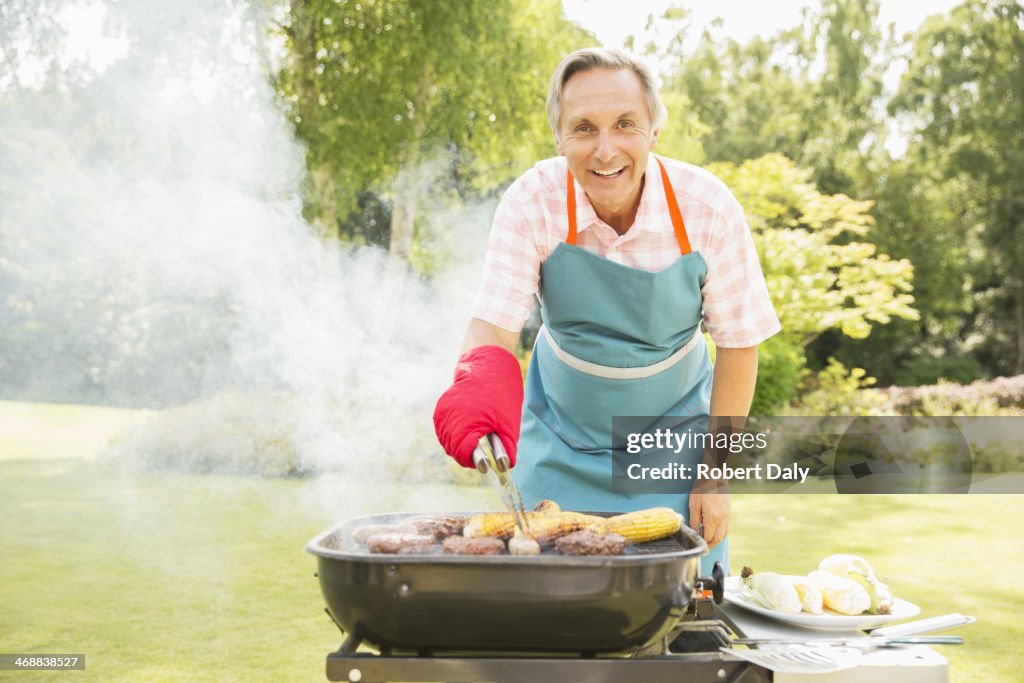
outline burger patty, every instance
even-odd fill
[[[613,533],[602,533],[584,530],[572,533],[557,539],[555,545],[557,552],[568,555],[617,555],[622,554],[628,542],[623,536]]]

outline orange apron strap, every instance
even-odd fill
[[[660,159],[656,158],[661,172],[661,176],[671,219],[676,235],[681,254],[686,255],[692,251],[688,238],[683,219],[672,187],[666,170]]]
[[[566,242],[571,245],[576,245],[577,241],[577,227],[576,204],[576,199],[574,183],[574,178],[570,169],[567,173],[567,205],[569,229]]]
[[[667,204],[681,254],[685,255],[692,251],[681,213],[667,171],[661,161],[656,157],[661,172],[661,176]],[[574,179],[570,169],[567,173],[567,207],[569,228],[566,243],[576,246],[577,240],[577,230],[576,199]]]

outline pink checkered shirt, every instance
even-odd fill
[[[662,158],[677,196],[692,249],[701,253],[709,268],[702,288],[704,324],[715,344],[727,349],[754,346],[782,329],[769,296],[743,210],[728,188],[712,174],[693,165]],[[473,306],[472,316],[508,330],[520,331],[538,294],[540,266],[567,235],[567,162],[563,156],[539,162],[508,188],[495,213],[483,281]],[[622,237],[599,218],[582,188],[576,181],[578,233],[577,246],[623,265],[657,273],[680,257],[657,163],[652,153],[648,161],[645,184],[634,224]]]

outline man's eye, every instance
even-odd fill
[[[621,121],[620,124],[621,127],[633,127],[634,125],[632,121]]]
[[[582,125],[575,128],[576,132],[588,132],[592,129],[588,126]]]

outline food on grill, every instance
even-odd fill
[[[819,588],[806,577],[791,577],[791,582],[801,601],[802,611],[814,614],[823,614],[823,597]]]
[[[628,542],[623,536],[615,533],[605,533],[586,530],[572,533],[557,539],[555,543],[556,550],[560,553],[568,555],[618,555],[622,553]]]
[[[557,539],[566,535],[583,529],[590,523],[586,515],[574,513],[559,512],[542,515],[529,520],[529,535],[538,543],[541,548],[548,547],[554,544]]]
[[[514,518],[511,513],[482,513],[471,517],[463,529],[463,535],[469,538],[488,537],[494,537],[506,540],[512,537],[516,527]]]
[[[467,520],[464,515],[441,515],[437,516],[421,516],[408,518],[402,521],[401,526],[406,527],[421,535],[431,535],[440,540],[461,534]]]
[[[822,594],[824,606],[836,612],[847,615],[860,615],[871,607],[871,598],[866,589],[856,581],[828,572],[819,570],[809,573],[808,578],[818,587]]]
[[[755,602],[766,608],[783,612],[789,614],[796,614],[802,612],[802,604],[796,589],[790,579],[779,574],[770,572],[755,573],[750,566],[744,566],[741,573],[745,594]]]
[[[820,571],[828,572],[854,581],[861,585],[867,592],[871,601],[868,611],[872,613],[886,615],[891,613],[894,600],[894,594],[891,588],[876,577],[870,564],[863,558],[851,555],[843,554],[830,556],[822,560],[818,567]]]
[[[410,533],[389,532],[369,536],[366,541],[370,553],[388,554],[429,552],[435,545],[436,541],[435,536]]]
[[[544,512],[529,511],[526,515],[531,534],[536,537],[535,524],[539,529],[557,530],[560,524],[566,524],[567,528],[559,536],[595,524],[603,522],[605,518],[570,511]],[[491,536],[507,540],[513,536],[517,529],[514,516],[510,513],[485,513],[472,516],[463,530],[463,535],[469,537]]]
[[[402,533],[408,531],[399,525],[383,524],[370,524],[356,528],[352,533],[352,538],[356,543],[365,544],[369,537],[375,535],[389,533]]]
[[[510,554],[520,556],[526,556],[539,555],[541,552],[540,544],[533,538],[517,534],[508,540],[508,547]]]
[[[500,555],[505,554],[506,550],[505,544],[501,539],[490,537],[469,538],[455,535],[445,539],[443,545],[444,554],[473,555]]]
[[[682,515],[667,507],[656,507],[600,519],[591,526],[592,530],[608,533],[615,533],[624,537],[629,541],[635,543],[642,543],[661,539],[670,536],[678,531],[682,524]]]
[[[533,509],[533,511],[541,514],[555,512],[560,512],[561,510],[560,506],[554,501],[548,499],[544,499],[537,503],[537,504]]]

